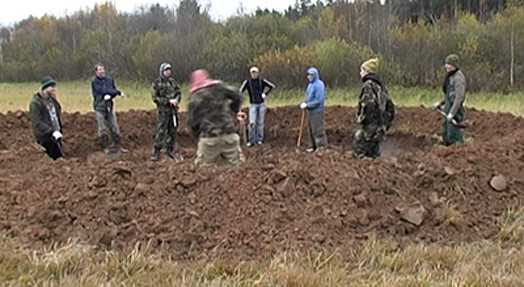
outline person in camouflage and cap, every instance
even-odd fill
[[[380,156],[380,145],[386,132],[391,126],[395,114],[394,105],[388,95],[384,84],[376,73],[378,65],[378,58],[367,60],[361,65],[360,74],[363,84],[359,98],[358,107],[356,118],[356,126],[354,134],[352,150],[353,156],[360,158],[367,157],[372,158],[376,158]]]
[[[164,62],[159,66],[159,76],[152,82],[151,91],[152,99],[157,106],[158,120],[157,128],[154,145],[154,152],[150,159],[153,161],[158,161],[160,154],[165,139],[166,153],[169,158],[174,159],[174,154],[173,154],[178,124],[178,110],[181,97],[181,93],[180,89],[175,81],[171,76],[171,64]]]
[[[465,99],[466,81],[465,76],[459,68],[459,57],[455,54],[450,54],[445,59],[445,69],[447,74],[443,86],[443,91],[445,95],[444,99],[435,103],[432,108],[436,109],[444,105],[444,111],[446,114],[446,118],[443,123],[442,136],[444,145],[449,146],[455,144],[459,144],[463,143],[463,134],[461,128],[454,125],[454,123],[462,123],[465,117],[465,112],[463,104]]]
[[[195,165],[202,167],[208,167],[214,165],[218,160],[222,160],[225,164],[235,165],[245,161],[240,146],[240,136],[236,133],[235,116],[240,120],[245,120],[246,115],[240,112],[242,101],[242,97],[240,93],[219,81],[211,80],[206,70],[200,70],[193,71],[190,78],[190,95],[187,113],[187,125],[193,135],[199,138]]]

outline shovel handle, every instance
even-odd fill
[[[303,133],[305,119],[305,115],[306,113],[305,109],[302,109],[301,112],[300,124],[299,129],[299,134],[297,140],[296,148],[297,146],[297,148],[301,146],[301,142]]]
[[[441,109],[437,107],[435,107],[431,108],[445,118],[447,117],[446,113]],[[465,126],[457,122],[456,121],[455,119],[451,119],[450,123],[456,127],[461,128],[465,128]]]

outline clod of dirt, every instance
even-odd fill
[[[508,185],[508,183],[506,177],[500,174],[493,177],[490,182],[491,187],[495,189],[496,191],[501,192],[507,189]]]
[[[426,210],[421,204],[413,206],[407,208],[397,207],[397,209],[401,214],[401,218],[406,221],[416,226],[421,226],[424,220],[424,217],[426,213]]]
[[[366,205],[367,201],[367,199],[364,195],[360,194],[361,195],[358,195],[353,198],[355,202],[358,207],[364,207]]]

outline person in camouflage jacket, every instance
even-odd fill
[[[375,158],[381,156],[380,145],[386,132],[391,126],[395,114],[394,105],[388,95],[384,84],[376,73],[378,65],[378,59],[374,58],[367,61],[362,64],[360,71],[360,75],[364,84],[363,84],[359,98],[356,120],[356,126],[353,138],[352,152],[355,157],[360,158],[366,157]]]
[[[196,70],[191,74],[189,91],[190,95],[187,113],[187,125],[193,135],[199,138],[195,165],[202,167],[206,167],[214,165],[217,161],[222,160],[225,164],[235,165],[245,160],[240,147],[240,137],[236,132],[235,115],[238,119],[242,118],[240,111],[242,101],[242,97],[240,93],[219,81],[211,80],[206,70]]]
[[[173,153],[178,125],[178,110],[181,97],[181,93],[180,89],[175,81],[171,76],[171,64],[164,62],[159,66],[159,76],[151,83],[151,95],[153,100],[157,107],[158,121],[154,144],[154,152],[150,160],[155,161],[159,160],[161,150],[164,145],[164,141],[165,139],[166,153],[169,158],[174,159],[174,155]]]

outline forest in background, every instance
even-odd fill
[[[120,13],[112,3],[97,4],[92,9],[80,10],[63,17],[46,16],[39,18],[29,17],[8,27],[0,27],[0,82],[19,82],[38,81],[45,75],[50,75],[59,80],[78,80],[91,78],[94,63],[104,63],[107,73],[119,79],[148,82],[158,75],[158,65],[164,61],[172,62],[175,80],[186,83],[192,70],[199,68],[208,69],[212,77],[235,83],[245,78],[251,65],[259,65],[263,76],[275,82],[279,87],[302,87],[305,83],[305,70],[315,65],[328,86],[345,87],[358,84],[360,80],[358,74],[360,63],[371,57],[378,57],[382,60],[379,72],[388,84],[409,87],[436,87],[441,85],[444,77],[443,63],[446,54],[455,53],[461,56],[461,66],[468,80],[468,90],[510,92],[524,87],[524,0],[331,0],[325,1],[299,0],[283,12],[260,9],[251,14],[240,12],[226,20],[214,21],[207,8],[195,0],[181,0],[173,9],[156,4],[142,7],[130,13]]]

